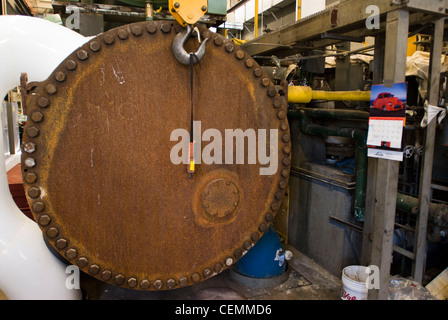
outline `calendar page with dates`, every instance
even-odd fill
[[[406,119],[405,115],[407,90],[407,83],[395,83],[392,87],[388,87],[381,85],[376,85],[372,86],[371,93],[370,113],[368,134],[367,138],[368,156],[398,161],[403,161],[403,154],[402,143],[403,129]]]

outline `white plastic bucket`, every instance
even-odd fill
[[[342,272],[342,281],[341,300],[367,300],[368,288],[368,281],[369,273],[366,271],[367,267],[355,265],[345,267]]]

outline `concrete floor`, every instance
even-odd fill
[[[92,278],[84,279],[84,291],[86,300],[340,300],[341,288],[341,279],[336,277],[293,248],[285,245],[285,249],[293,251],[293,259],[289,261],[289,271],[281,283],[269,288],[260,288],[246,286],[247,282],[241,283],[234,276],[232,271],[228,270],[210,279],[188,287],[173,290],[156,292],[144,292],[120,288],[107,285]]]
[[[212,278],[192,286],[166,291],[154,292],[156,291],[144,292],[121,288],[109,285],[83,274],[81,282],[85,300],[340,300],[341,286],[341,279],[331,274],[306,256],[289,246],[283,246],[293,253],[293,259],[289,261],[289,272],[285,274],[281,282],[276,283],[274,287],[256,287],[251,283],[249,287],[247,282],[241,283],[230,269]],[[0,291],[0,301],[8,298]],[[264,284],[257,282],[257,286],[264,286]]]

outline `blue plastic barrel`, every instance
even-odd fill
[[[260,239],[242,258],[235,263],[234,268],[237,272],[248,277],[261,278],[267,278],[279,276],[286,271],[286,261],[282,261],[282,257],[278,258],[278,253],[283,252],[282,244],[278,235],[274,228],[273,229],[272,224]]]

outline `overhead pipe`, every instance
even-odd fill
[[[288,112],[288,118],[297,118],[299,121],[299,126],[301,131],[306,134],[322,136],[336,136],[353,138],[356,142],[355,165],[356,183],[354,205],[354,216],[359,221],[364,221],[364,201],[366,193],[367,165],[367,147],[366,145],[367,133],[363,130],[355,128],[337,128],[318,125],[310,123],[308,117],[311,116],[316,116],[336,119],[336,115],[340,119],[346,118],[353,119],[357,119],[361,120],[365,118],[368,113],[348,110],[320,109],[304,109],[293,110]]]
[[[66,265],[53,255],[45,244],[41,230],[36,223],[24,215],[16,205],[11,195],[8,184],[4,153],[0,151],[0,288],[10,300],[52,300],[81,299],[81,293],[79,289],[68,289],[65,282],[70,274],[66,274]],[[67,28],[42,19],[24,16],[0,16],[0,68],[2,72],[0,80],[0,94],[2,98],[13,88],[19,86],[21,73],[27,73],[29,81],[42,81],[48,78],[53,70],[72,52],[85,43],[89,39]],[[0,147],[3,142],[3,133],[0,129]]]
[[[371,91],[332,91],[314,90],[308,86],[288,86],[288,103],[309,103],[313,100],[341,101],[370,101]]]

